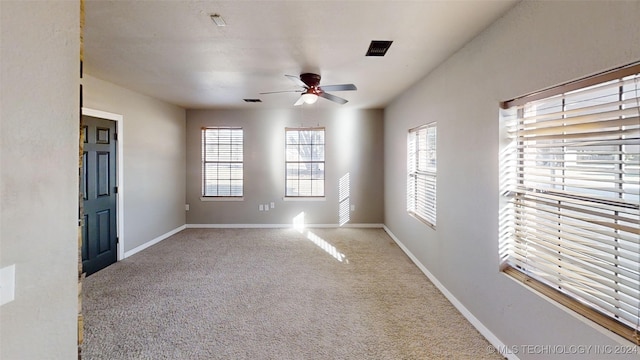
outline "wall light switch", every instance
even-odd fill
[[[188,211],[190,210],[190,205],[188,204],[185,205],[185,210]]]
[[[351,210],[352,212],[355,211],[355,206],[353,203],[351,206]]]
[[[272,209],[275,208],[275,202],[271,202],[270,204],[270,208]]]
[[[269,211],[269,204],[265,204],[264,206],[264,210],[267,211]]]
[[[260,204],[259,207],[259,211],[264,211],[264,207],[263,204]]]
[[[0,269],[0,306],[5,304],[14,300],[15,296],[15,264]]]

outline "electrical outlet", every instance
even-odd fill
[[[355,205],[353,204],[351,204],[351,208],[350,208],[352,212],[355,211]]]
[[[190,205],[189,204],[185,204],[185,210],[188,211],[190,210]]]
[[[261,204],[259,206],[259,211],[264,211],[264,206],[265,205]]]

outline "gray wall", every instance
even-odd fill
[[[124,182],[121,186],[124,192],[124,234],[123,239],[125,252],[131,250],[175,229],[185,225],[185,136],[186,122],[184,109],[96,78],[86,74],[83,79],[84,99],[84,107],[123,115],[124,130],[118,137],[123,142],[124,170]]]
[[[367,223],[381,224],[383,219],[383,126],[381,110],[307,109],[296,108],[280,110],[187,110],[187,201],[190,206],[187,216],[187,224],[291,224],[294,217],[304,210],[306,224],[338,224],[338,191],[339,179],[348,173],[350,177],[350,201],[356,208],[350,215],[350,224]],[[208,202],[200,200],[201,190],[201,128],[207,126],[241,126],[244,130],[244,170],[245,188],[244,201]],[[284,146],[285,127],[304,127],[321,126],[326,128],[326,160],[325,201],[283,201],[285,185]],[[275,202],[275,208],[267,212],[258,211],[258,205]]]
[[[77,222],[78,200],[79,48],[79,1],[6,1],[0,2],[0,51],[1,55],[0,110],[0,268],[16,264],[15,300],[0,307],[0,359],[72,359],[77,357],[77,325],[78,302],[77,272],[78,254]]]
[[[619,338],[540,297],[498,271],[498,219],[499,101],[511,98],[635,61],[640,60],[640,2],[536,2],[524,1],[392,103],[385,111],[385,225],[419,260],[482,324],[507,345],[535,344],[566,345],[614,344]],[[406,134],[408,129],[431,121],[438,121],[438,155],[437,230],[433,230],[406,214]],[[526,359],[534,356],[520,353],[520,359]]]

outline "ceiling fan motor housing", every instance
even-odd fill
[[[321,79],[320,75],[311,73],[304,73],[300,75],[300,80],[305,83],[308,87],[314,88],[318,87]]]

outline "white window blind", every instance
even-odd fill
[[[500,243],[502,267],[515,269],[621,325],[617,333],[637,342],[640,329],[640,193],[640,66],[634,73],[618,77],[608,74],[606,81],[567,91],[560,90],[557,95],[525,101],[504,111],[502,117],[509,143],[503,152],[501,174],[501,190],[507,201],[501,213],[501,234]]]
[[[428,225],[435,228],[436,222],[436,172],[437,168],[436,155],[436,122],[409,130],[408,137],[408,157],[407,211],[414,216]]]
[[[290,128],[285,129],[286,149],[285,163],[286,169],[286,185],[285,197],[324,197],[325,166],[325,128],[302,128],[298,129]]]
[[[231,127],[202,128],[202,195],[206,197],[243,197],[243,129]]]

